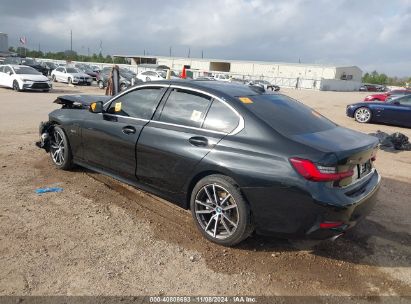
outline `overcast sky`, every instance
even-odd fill
[[[411,0],[213,0],[154,0],[146,1],[66,0],[62,1],[52,0],[0,0],[0,31],[9,34],[9,45],[18,46],[19,36],[27,36],[29,48],[37,49],[40,42],[41,51],[58,51],[70,49],[70,28],[73,32],[73,50],[86,55],[88,47],[91,53],[98,53],[101,39],[104,54],[142,54],[144,50],[150,54],[168,55],[170,45],[174,56],[187,56],[189,46],[193,57],[201,57],[202,49],[206,58],[238,59],[289,62],[315,63],[343,65],[357,65],[365,71],[375,70],[394,76],[411,76]]]

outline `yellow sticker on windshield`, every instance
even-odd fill
[[[246,104],[250,104],[254,102],[249,98],[247,97],[239,97],[239,99],[242,103]]]
[[[92,103],[91,104],[91,109],[94,111],[96,107],[96,103],[94,102]]]
[[[116,102],[115,105],[115,112],[120,112],[122,107],[122,103],[120,102]]]

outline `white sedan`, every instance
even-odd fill
[[[33,68],[28,66],[20,65],[0,65],[0,86],[12,88],[17,91],[28,90],[34,90],[49,91],[52,87],[52,85],[48,78]]]
[[[82,84],[91,85],[92,81],[92,77],[84,73],[79,71],[78,69],[69,67],[58,67],[58,68],[52,71],[51,76],[53,81],[56,82],[63,82],[71,84]]]
[[[137,76],[137,78],[143,81],[143,82],[159,80],[164,80],[166,77],[166,73],[163,71],[144,71],[146,72],[139,73]]]

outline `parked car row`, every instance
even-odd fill
[[[392,90],[382,93],[369,95],[364,98],[364,101],[370,101],[374,102],[375,101],[379,101],[383,102],[391,100],[402,96],[411,94],[411,90],[405,89],[394,89],[396,90]]]

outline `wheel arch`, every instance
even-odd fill
[[[184,205],[182,206],[186,209],[190,209],[190,205],[191,193],[196,184],[202,179],[208,176],[217,174],[220,175],[226,176],[232,179],[236,182],[236,186],[240,189],[234,177],[229,172],[225,172],[225,170],[213,169],[208,169],[210,170],[206,170],[199,172],[193,176],[187,184],[186,187]]]

